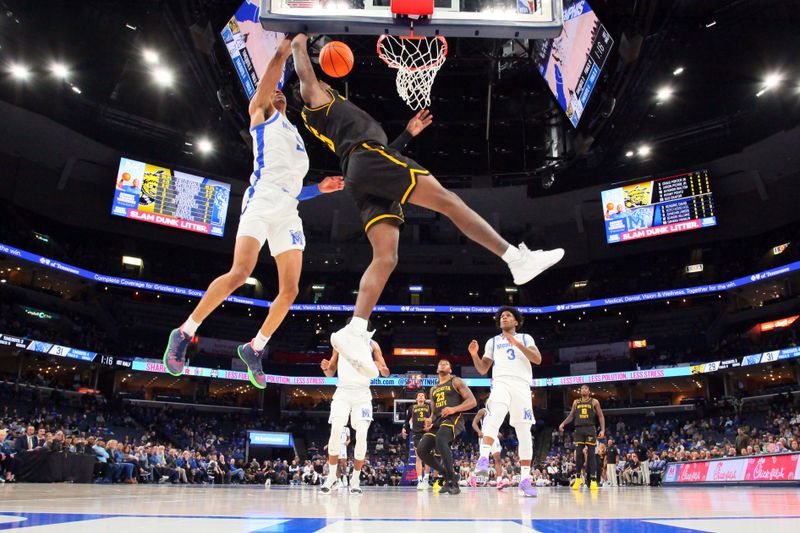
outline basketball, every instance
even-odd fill
[[[320,64],[323,71],[328,75],[335,78],[340,78],[346,76],[352,69],[354,61],[354,57],[352,51],[348,45],[340,41],[332,41],[323,47],[320,54]]]

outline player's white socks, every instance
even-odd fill
[[[530,477],[530,473],[531,467],[529,466],[522,466],[521,469],[521,480],[528,479],[526,478]]]
[[[516,246],[510,245],[506,252],[502,256],[502,260],[506,262],[506,263],[510,263],[517,260],[521,258],[521,252]]]
[[[202,322],[195,322],[190,315],[181,327],[182,332],[189,336],[193,337],[195,335],[196,331]]]
[[[262,351],[268,342],[270,337],[264,335],[259,331],[252,341],[252,346],[254,350],[258,351]]]
[[[361,471],[359,470],[354,469],[351,476],[350,481],[350,486],[353,487],[359,487],[360,485],[360,475]]]
[[[367,331],[368,322],[365,319],[358,317],[353,316],[351,320],[349,326],[354,331],[363,332]]]
[[[332,488],[334,484],[337,480],[337,478],[335,474],[331,475],[327,477],[323,486],[328,488]]]
[[[480,445],[480,457],[483,458],[488,458],[490,454],[492,446],[493,445],[487,444],[482,442]]]

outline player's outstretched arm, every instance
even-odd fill
[[[472,359],[473,365],[480,375],[486,375],[492,366],[493,360],[484,354],[484,357],[479,357],[479,352],[478,354],[479,346],[477,340],[472,340],[468,348],[468,350]]]
[[[382,351],[380,347],[377,342],[373,341],[372,340],[373,358],[380,373],[382,377],[387,377],[390,375],[390,371],[388,368],[382,355]]]
[[[559,429],[562,433],[564,430],[565,426],[573,420],[576,412],[575,402],[573,402],[570,412],[563,422],[560,424]]]
[[[291,41],[286,37],[279,45],[275,54],[268,64],[267,68],[262,76],[255,93],[249,104],[249,114],[251,118],[251,127],[254,120],[259,122],[264,120],[274,113],[274,108],[272,104],[272,99],[283,74],[285,63],[291,53]]]
[[[325,194],[343,190],[345,186],[344,179],[342,176],[330,176],[323,179],[320,183],[304,186],[297,198],[298,201],[304,201],[309,200],[318,196],[321,194]]]
[[[320,107],[330,103],[332,98],[331,94],[323,90],[319,83],[308,53],[307,46],[308,36],[304,34],[298,34],[293,39],[291,45],[296,71],[300,80],[301,86],[301,97],[307,105],[313,108]]]
[[[423,109],[411,118],[403,131],[395,140],[390,143],[389,147],[398,151],[403,151],[411,140],[418,135],[432,123],[433,117],[431,113],[427,109]]]

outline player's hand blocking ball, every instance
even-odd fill
[[[352,69],[354,62],[354,57],[352,51],[347,44],[340,41],[332,41],[324,46],[320,53],[320,65],[323,71],[329,76],[336,78],[340,78],[346,76]]]

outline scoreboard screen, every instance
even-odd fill
[[[220,33],[230,56],[247,98],[252,100],[260,79],[270,61],[274,56],[280,43],[286,38],[284,33],[263,30],[260,20],[260,6],[258,0],[245,0]],[[279,83],[279,88],[282,88],[287,75],[291,73],[291,66],[285,66],[283,76]]]
[[[616,243],[716,226],[715,208],[708,171],[702,170],[664,178],[627,185],[602,192],[602,204],[604,212],[604,221],[608,243]]]
[[[230,195],[230,184],[219,182],[147,163],[122,158],[117,175],[112,211],[113,215],[194,232],[223,237]]]

